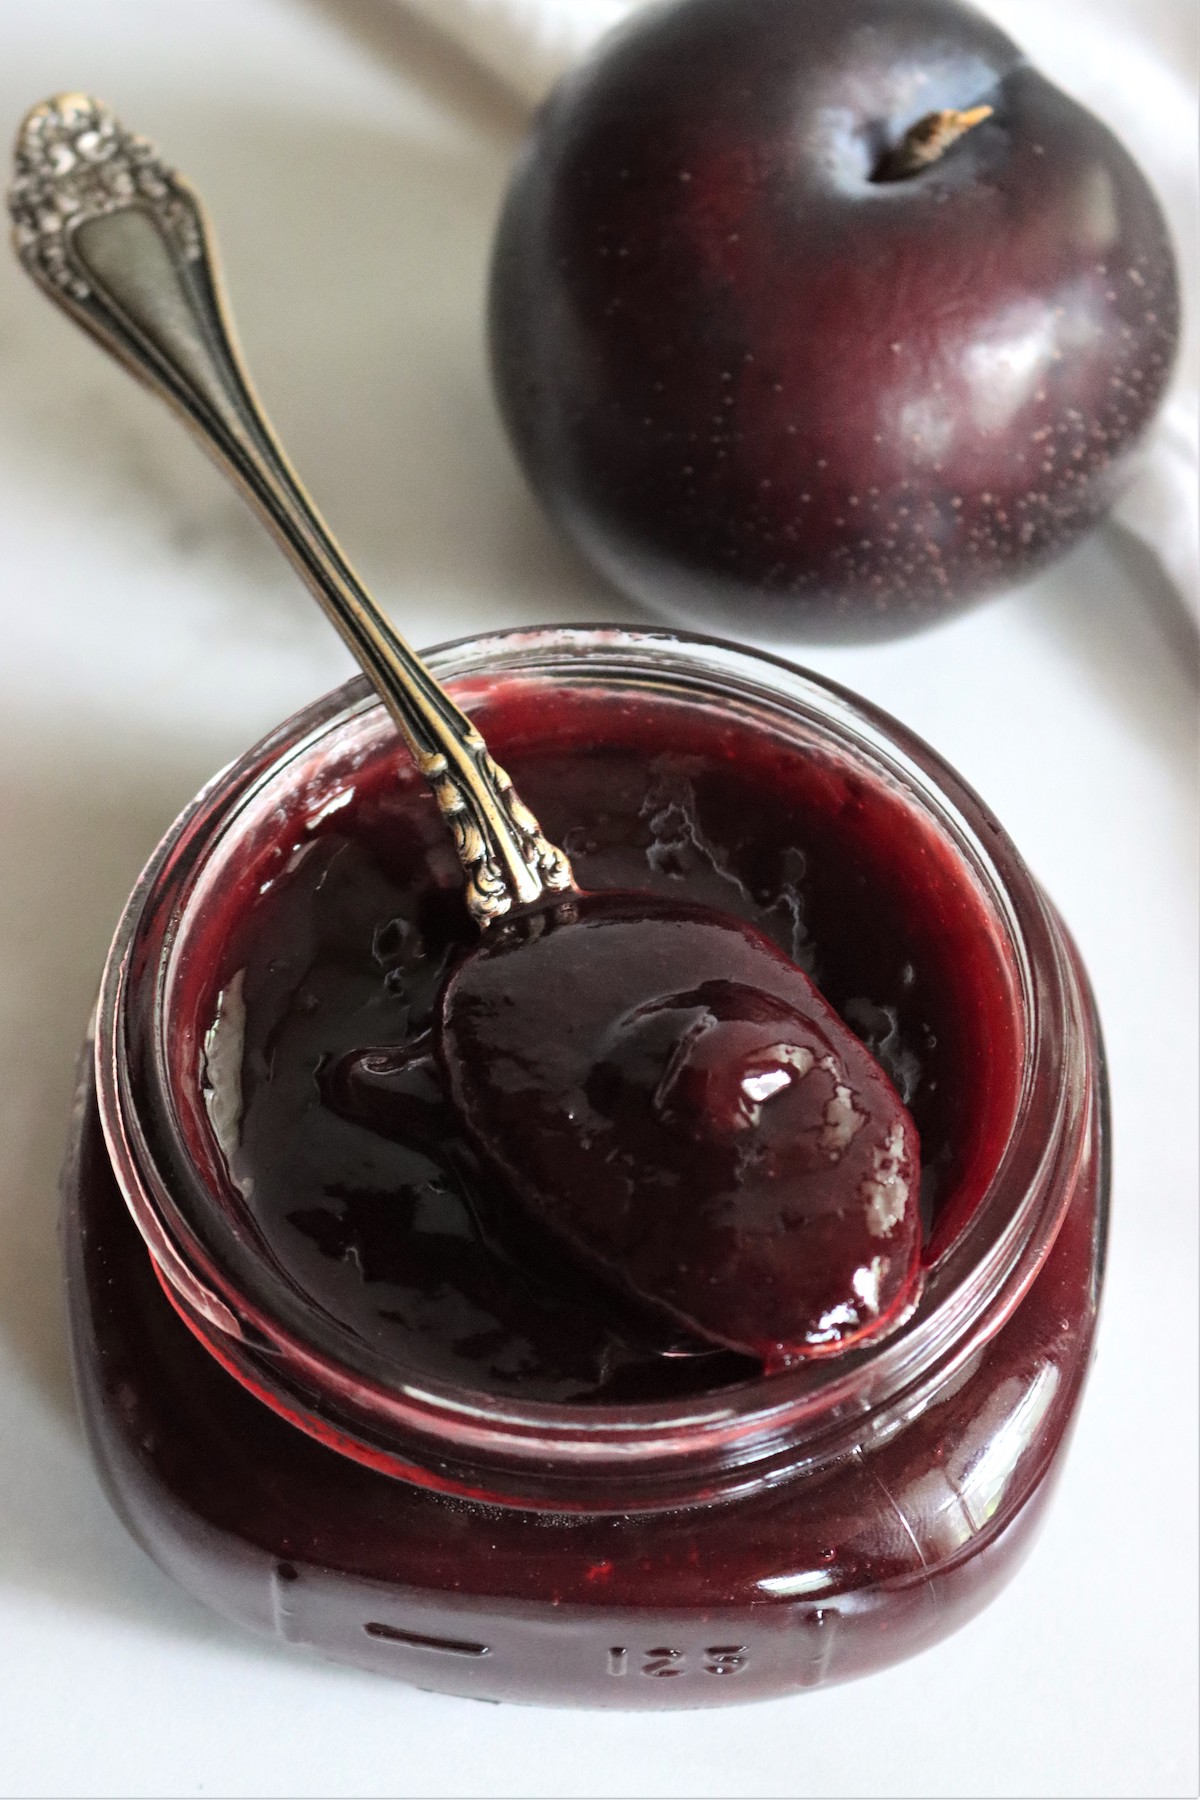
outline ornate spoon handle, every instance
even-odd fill
[[[213,457],[253,502],[385,701],[436,797],[466,874],[468,908],[482,926],[509,910],[573,886],[565,853],[548,843],[477,732],[368,595],[308,496],[267,422],[236,348],[205,213],[188,183],[164,165],[151,145],[126,131],[104,106],[86,95],[65,93],[32,109],[19,130],[11,202],[16,250],[25,268],[46,293],[121,362],[175,407]]]

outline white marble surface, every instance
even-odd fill
[[[1183,1795],[1195,1792],[1196,1572],[1196,646],[1147,554],[1112,534],[1095,539],[1046,580],[923,638],[871,649],[795,653],[888,707],[928,737],[986,794],[1063,910],[1093,971],[1110,1043],[1116,1120],[1115,1226],[1099,1358],[1056,1507],[1033,1558],[988,1614],[944,1646],[866,1683],[718,1715],[594,1715],[482,1706],[426,1695],[243,1637],[174,1588],[123,1535],[92,1477],[71,1400],[58,1297],[54,1188],[75,1053],[114,916],[142,860],[173,813],[216,765],[347,670],[345,656],[281,562],[174,424],[46,306],[11,266],[0,266],[0,1792],[15,1795]],[[490,226],[519,125],[509,100],[445,58],[385,0],[0,0],[0,124],[6,132],[33,99],[71,84],[98,90],[194,177],[216,212],[244,341],[269,406],[316,494],[388,605],[418,643],[504,622],[633,615],[556,547],[515,474],[491,410],[480,344],[481,285]]]

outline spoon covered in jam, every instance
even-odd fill
[[[511,1190],[574,1254],[699,1337],[757,1357],[769,1366],[843,1349],[896,1323],[910,1308],[920,1276],[917,1130],[886,1075],[803,973],[752,924],[703,906],[619,892],[587,894],[555,913],[496,927],[452,972],[442,998],[439,1051],[457,1113],[475,1140],[501,1167]]]
[[[660,1327],[665,1353],[733,1348],[773,1366],[843,1350],[895,1327],[915,1303],[921,1279],[917,1131],[888,1078],[801,971],[748,922],[705,907],[632,892],[580,893],[563,850],[548,842],[472,723],[372,601],[289,465],[245,374],[223,302],[208,223],[191,187],[90,97],[65,94],[34,108],[20,128],[11,205],[19,258],[45,292],[131,371],[169,401],[264,518],[387,705],[450,830],[465,879],[464,944],[442,990],[430,1051],[462,1126],[526,1222],[550,1235],[561,1251]],[[387,1062],[371,1051],[341,1072],[345,1101],[389,1130]]]

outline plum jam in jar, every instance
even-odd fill
[[[471,715],[586,889],[634,889],[709,905],[752,922],[801,966],[891,1079],[921,1135],[924,1280],[917,1305],[888,1335],[773,1371],[733,1349],[656,1342],[618,1297],[517,1216],[459,1128],[426,1037],[448,967],[470,937],[457,862],[434,802],[362,680],[307,708],[216,779],[171,828],[130,899],[105,972],[64,1181],[64,1240],[74,1365],[90,1441],[106,1490],[134,1536],[163,1568],[230,1620],[424,1687],[483,1698],[626,1707],[729,1703],[816,1686],[876,1669],[936,1641],[973,1615],[1016,1568],[1054,1483],[1091,1358],[1108,1204],[1102,1045],[1086,979],[1068,936],[992,815],[936,755],[892,720],[839,688],[761,653],[668,632],[547,627],[449,645],[428,660]]]

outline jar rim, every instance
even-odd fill
[[[1025,1032],[1021,1079],[1005,1146],[976,1208],[929,1269],[924,1291],[910,1319],[882,1343],[680,1400],[610,1404],[512,1400],[422,1374],[415,1380],[344,1355],[320,1329],[297,1329],[299,1315],[253,1250],[219,1254],[179,1200],[180,1171],[190,1161],[167,1076],[165,1033],[172,952],[185,919],[187,899],[216,844],[256,793],[304,753],[383,705],[361,676],[297,712],[215,777],[167,831],[133,891],[115,935],[101,986],[95,1056],[101,1119],[119,1185],[170,1298],[206,1347],[265,1402],[352,1456],[434,1487],[514,1503],[570,1508],[575,1490],[594,1499],[607,1478],[622,1488],[621,1510],[738,1491],[779,1469],[820,1463],[869,1429],[875,1435],[975,1352],[1018,1305],[1054,1240],[1071,1185],[1061,1170],[1081,1158],[1087,1138],[1087,1081],[1072,1047],[1082,1041],[1083,998],[1054,917],[1014,846],[980,798],[935,751],[891,716],[840,685],[773,654],[692,633],[603,625],[521,628],[457,639],[426,654],[439,679],[545,672],[594,684],[646,674],[729,703],[742,701],[820,730],[866,756],[948,835],[993,907],[1016,971]]]

